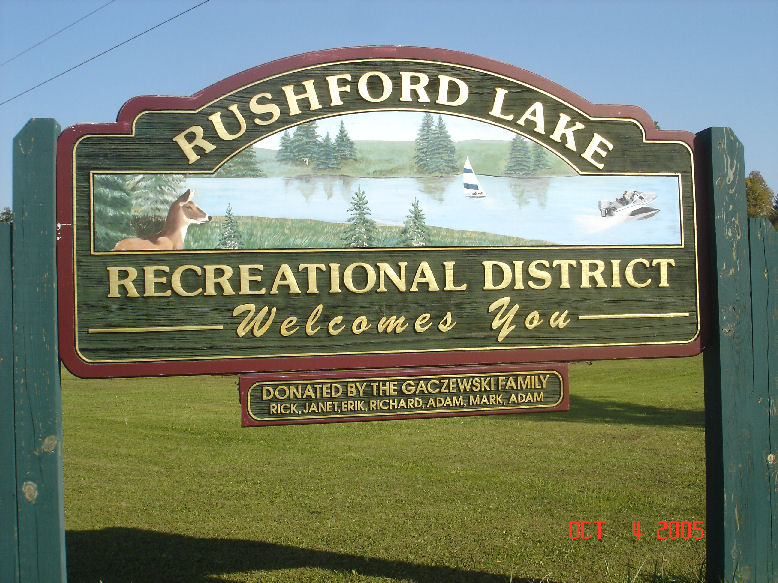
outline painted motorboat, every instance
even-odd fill
[[[659,209],[654,208],[647,206],[657,198],[657,193],[633,191],[624,191],[623,194],[612,201],[605,199],[598,200],[598,207],[602,217],[616,217],[629,218],[641,220],[652,217],[658,213]]]

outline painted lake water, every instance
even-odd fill
[[[681,229],[679,183],[675,176],[587,176],[527,178],[479,176],[487,197],[477,199],[464,197],[461,177],[427,178],[356,178],[341,176],[303,176],[291,178],[233,178],[187,177],[187,187],[194,190],[198,204],[211,215],[224,215],[229,203],[234,215],[297,219],[310,219],[341,223],[346,222],[352,194],[359,188],[365,191],[373,220],[382,225],[402,225],[414,199],[418,199],[428,225],[452,229],[476,231],[547,241],[560,245],[660,245],[681,244]],[[627,219],[620,217],[601,217],[597,202],[602,199],[613,200],[629,189],[654,193],[658,196],[649,206],[660,211],[646,220]]]

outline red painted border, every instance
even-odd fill
[[[442,367],[380,369],[376,370],[310,372],[290,374],[276,373],[246,375],[240,377],[241,426],[246,427],[254,427],[284,425],[301,425],[350,422],[379,421],[452,417],[517,414],[570,411],[570,400],[569,369],[567,363],[544,363],[537,366],[529,365]],[[292,380],[296,382],[321,379],[356,378],[377,378],[399,376],[407,377],[437,375],[482,374],[505,372],[522,372],[536,370],[553,370],[562,376],[562,399],[559,404],[553,407],[540,409],[532,409],[448,412],[444,413],[423,413],[404,415],[371,416],[286,420],[259,422],[252,418],[248,413],[247,397],[249,388],[258,381],[273,381]]]
[[[697,355],[702,349],[701,334],[688,344],[666,345],[468,351],[417,353],[241,359],[194,361],[94,364],[84,362],[75,352],[73,259],[72,152],[78,139],[85,134],[130,135],[135,116],[145,111],[172,109],[193,111],[225,94],[267,77],[295,69],[345,60],[373,58],[394,58],[439,61],[471,67],[509,77],[551,94],[577,108],[589,116],[633,119],[641,125],[648,141],[683,141],[694,151],[695,134],[684,131],[659,130],[646,112],[639,107],[622,105],[597,105],[545,78],[515,66],[478,56],[451,50],[403,46],[367,46],[323,50],[284,58],[252,68],[227,78],[189,97],[143,96],[132,98],[120,109],[116,123],[80,124],[67,128],[59,137],[57,155],[57,211],[58,231],[57,253],[60,357],[70,371],[82,377],[153,376],[235,373],[258,371],[295,371],[403,367],[450,366],[478,363],[486,364],[520,362],[566,361],[627,358],[643,358]],[[700,191],[704,168],[695,154],[698,239],[698,255],[703,228],[701,208],[706,195]],[[706,264],[698,259],[702,295],[706,288],[702,272]],[[701,308],[707,305],[707,298],[701,297]],[[707,328],[703,317],[703,335]]]

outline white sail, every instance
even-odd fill
[[[477,176],[474,171],[468,157],[467,156],[463,171],[463,183],[464,193],[467,197],[476,198],[481,198],[486,196],[486,192],[482,188]]]

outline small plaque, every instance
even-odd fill
[[[294,375],[250,375],[241,377],[240,386],[243,426],[359,421],[569,410],[568,385],[568,371],[566,363],[540,366],[478,367],[408,371],[365,371],[361,373],[337,373]]]

